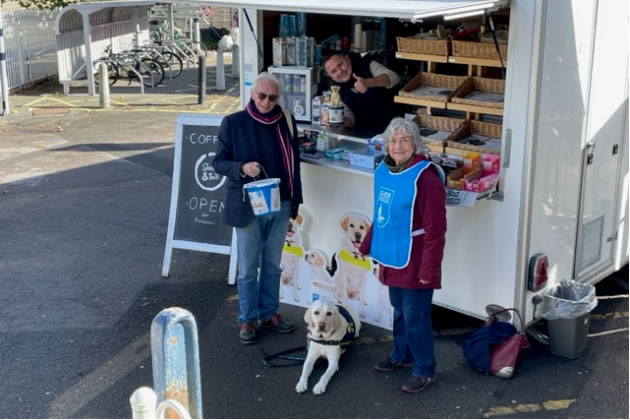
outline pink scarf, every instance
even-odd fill
[[[270,112],[266,114],[261,114],[256,108],[251,100],[246,107],[248,114],[256,121],[265,125],[275,125],[276,133],[278,139],[281,147],[283,162],[288,181],[288,185],[291,197],[292,199],[293,197],[294,156],[290,141],[290,137],[286,129],[279,123],[284,114],[281,108],[277,106]],[[291,121],[286,121],[287,124],[291,124]]]

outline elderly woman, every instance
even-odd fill
[[[388,372],[400,367],[412,367],[411,377],[402,385],[403,392],[418,393],[437,380],[434,352],[431,315],[433,290],[441,288],[441,263],[445,243],[446,219],[444,175],[440,167],[431,163],[422,153],[424,149],[420,139],[419,129],[414,122],[400,118],[393,118],[384,133],[386,157],[374,172],[374,212],[373,223],[360,249],[363,254],[368,254],[379,263],[379,280],[389,287],[390,301],[394,309],[393,336],[394,340],[392,353],[384,360],[378,362],[373,366],[377,371]]]

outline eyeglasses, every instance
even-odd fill
[[[268,98],[270,102],[276,102],[278,98],[278,95],[268,95],[264,93],[260,92],[257,92],[257,96],[260,101],[263,101]]]

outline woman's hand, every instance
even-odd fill
[[[249,176],[253,178],[254,177],[258,176],[260,173],[260,166],[258,162],[252,161],[253,162],[248,162],[242,165],[241,167],[241,171],[243,175]]]

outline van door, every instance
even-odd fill
[[[616,210],[619,197],[620,167],[622,153],[627,153],[624,149],[628,143],[627,123],[628,81],[628,37],[618,35],[628,31],[628,1],[598,1],[590,78],[590,90],[587,109],[585,132],[583,177],[576,248],[575,277],[580,282],[595,282],[600,280],[613,265],[614,255],[613,251],[618,227]]]

